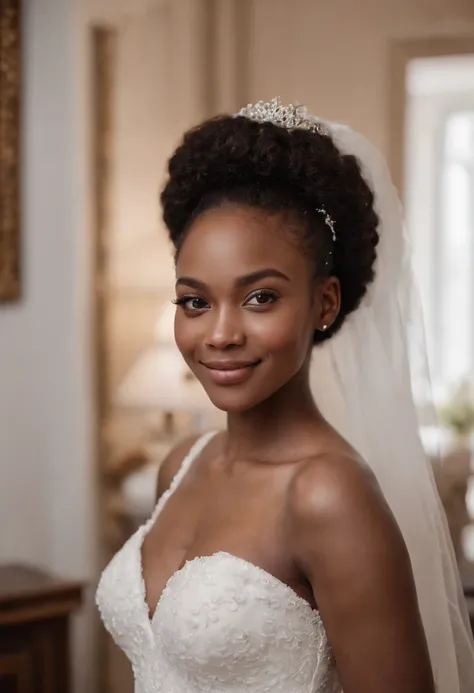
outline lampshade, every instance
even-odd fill
[[[155,343],[143,352],[119,385],[115,400],[117,406],[136,409],[157,410],[198,414],[205,412],[219,412],[210,401],[200,383],[192,376],[175,343],[174,336],[174,324],[175,306],[169,304],[161,313],[155,327]]]
[[[133,366],[120,385],[116,397],[116,405],[124,407],[181,412],[197,413],[210,410],[217,411],[210,401],[200,383],[194,378],[187,378],[187,367],[176,346],[157,344],[144,352]]]
[[[161,345],[165,345],[166,344],[175,346],[174,331],[174,323],[176,310],[176,306],[169,302],[160,315],[155,325],[154,336],[156,342]]]

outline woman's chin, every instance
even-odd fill
[[[250,393],[239,392],[235,389],[228,388],[219,392],[213,391],[207,391],[207,395],[214,406],[218,409],[228,414],[243,414],[252,409],[264,400],[260,397],[251,396]]]

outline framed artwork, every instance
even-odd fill
[[[11,301],[19,298],[21,293],[20,220],[20,110],[21,72],[20,0],[0,0],[0,301]]]

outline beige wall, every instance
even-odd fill
[[[253,9],[250,90],[251,99],[267,99],[279,94],[283,99],[304,102],[313,113],[331,119],[348,123],[369,137],[378,146],[386,151],[388,146],[389,53],[392,42],[399,39],[466,34],[474,35],[474,3],[467,0],[311,0],[253,0]]]
[[[19,303],[0,305],[0,562],[21,562],[34,564],[65,577],[91,580],[94,560],[94,487],[90,367],[89,352],[90,333],[87,261],[87,225],[84,202],[83,143],[80,139],[79,88],[76,51],[78,35],[73,2],[64,0],[24,0],[22,14],[23,44],[22,203],[23,296]],[[86,634],[77,648],[78,692],[89,690],[90,674]],[[82,630],[88,625],[83,618],[78,625]]]

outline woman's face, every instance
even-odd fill
[[[177,345],[188,365],[203,386],[216,407],[229,412],[242,412],[251,409],[269,398],[297,375],[308,360],[314,330],[330,324],[336,317],[339,304],[338,280],[330,279],[316,283],[314,279],[314,264],[298,249],[294,231],[287,230],[288,220],[281,214],[273,214],[254,208],[230,204],[203,213],[193,223],[181,248],[177,262],[176,294],[178,303],[175,322],[175,334]]]

